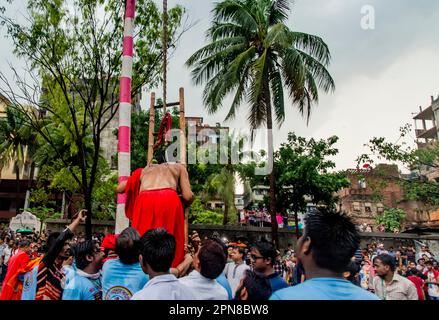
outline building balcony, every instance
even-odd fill
[[[420,111],[413,119],[416,120],[429,120],[434,121],[434,115],[432,106],[429,106],[429,107],[425,109]]]
[[[416,136],[416,138],[421,139],[437,139],[438,135],[437,134],[437,128],[438,127],[434,126],[429,129],[425,130],[421,129],[417,129],[415,130]]]

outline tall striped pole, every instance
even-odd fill
[[[119,116],[118,147],[118,179],[119,183],[127,180],[131,173],[130,166],[130,149],[131,109],[132,111],[131,98],[132,66],[133,64],[133,34],[134,30],[135,0],[126,0],[125,5],[124,31],[123,42],[122,70],[120,79]],[[129,226],[129,221],[125,215],[125,208],[126,198],[125,194],[118,194],[117,199],[117,207],[115,232],[119,233],[124,229]]]

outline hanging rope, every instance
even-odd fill
[[[154,151],[162,145],[165,141],[169,141],[170,139],[170,131],[172,123],[172,118],[170,113],[166,111],[166,113],[160,124],[157,140],[155,144],[153,149]]]
[[[167,0],[163,0],[163,35],[162,39],[163,59],[163,102],[164,114],[166,114],[167,100],[167,66],[168,60],[167,62],[168,33],[168,19]]]

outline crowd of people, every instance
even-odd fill
[[[79,225],[85,221],[86,211],[81,211],[69,226],[61,232],[56,232],[26,235],[12,234],[7,230],[0,231],[1,300],[232,300],[248,300],[252,301],[277,300],[439,300],[439,274],[437,261],[426,245],[418,253],[413,246],[386,249],[382,243],[372,243],[360,249],[360,237],[357,227],[343,214],[323,209],[307,214],[304,231],[295,248],[290,244],[280,253],[272,243],[263,239],[255,243],[232,242],[228,243],[216,236],[201,239],[195,231],[190,236],[183,261],[176,266],[172,266],[176,249],[176,241],[173,235],[161,228],[148,230],[142,236],[133,228],[127,228],[117,235],[109,234],[95,235],[88,241],[83,234],[75,233]]]

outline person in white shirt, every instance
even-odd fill
[[[246,270],[248,270],[251,268],[244,262],[243,258],[245,254],[245,249],[241,247],[237,247],[232,250],[231,257],[233,261],[226,264],[224,271],[225,276],[229,283],[234,297],[237,289],[240,283],[244,276]]]
[[[179,279],[180,282],[193,290],[196,294],[197,300],[228,300],[228,294],[225,288],[220,285],[215,279],[222,273],[226,263],[226,257],[223,248],[216,242],[212,240],[205,240],[194,257],[193,265],[195,270],[194,270],[187,276]]]
[[[142,248],[140,256],[140,263],[143,271],[149,275],[150,279],[143,288],[132,296],[131,300],[196,300],[196,294],[190,288],[179,282],[175,276],[169,272],[175,255],[176,243],[174,236],[163,229],[154,229],[148,231],[142,236],[141,241]]]

